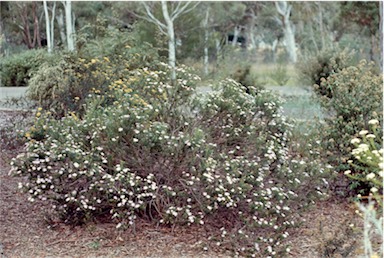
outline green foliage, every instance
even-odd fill
[[[245,54],[237,49],[233,49],[231,46],[227,46],[224,51],[225,55],[222,60],[219,61],[217,69],[215,72],[214,77],[217,79],[231,78],[242,85],[246,87],[251,86],[257,87],[259,89],[264,89],[265,82],[260,79],[257,74],[252,71],[252,63],[246,59]]]
[[[324,134],[324,139],[328,139],[325,148],[333,154],[327,154],[333,162],[338,162],[330,157],[336,157],[344,161],[349,159],[353,146],[350,142],[350,138],[357,134],[363,128],[367,128],[369,119],[377,119],[382,125],[382,111],[383,107],[382,100],[382,87],[383,81],[381,76],[373,72],[372,64],[368,64],[363,60],[356,66],[352,66],[342,69],[337,73],[330,75],[327,79],[323,79],[321,86],[322,89],[327,89],[331,98],[325,96],[319,97],[320,105],[328,111],[329,116],[325,119],[328,127]],[[378,135],[382,134],[382,129],[378,127]],[[348,167],[343,168],[340,164],[339,169],[348,169]]]
[[[98,30],[102,36],[97,39],[91,40],[81,48],[80,53],[76,55],[70,54],[65,54],[58,59],[54,65],[48,63],[41,66],[41,67],[30,80],[30,86],[28,92],[28,96],[33,100],[37,101],[45,110],[49,110],[58,117],[62,116],[69,112],[77,112],[81,115],[83,111],[86,97],[91,92],[104,93],[113,82],[121,79],[125,80],[129,80],[135,69],[148,66],[154,66],[158,57],[155,50],[147,44],[140,45],[135,39],[116,29],[109,29],[103,30],[99,25]],[[87,33],[83,32],[82,34],[85,40]]]
[[[367,122],[372,118],[379,119],[382,123],[382,77],[372,72],[372,66],[363,61],[357,66],[353,66],[343,69],[338,73],[329,76],[327,80],[323,80],[320,87],[328,90],[332,98],[326,96],[320,97],[320,104],[330,113],[331,117],[325,121],[332,127],[328,132],[330,137],[334,142],[332,150],[338,150],[342,153],[349,153],[352,147],[348,144],[349,138],[367,126]]]
[[[379,27],[380,19],[380,13],[379,2],[342,2],[340,6],[340,11],[339,15],[342,21],[349,24],[350,26],[354,23],[362,27],[367,27],[371,34],[375,34]]]
[[[105,89],[111,81],[106,77],[114,75],[114,71],[107,68],[109,59],[105,60],[93,59],[87,60],[70,55],[62,56],[54,66],[46,64],[42,66],[30,80],[30,85],[28,89],[28,97],[33,100],[37,101],[39,105],[46,110],[50,110],[55,116],[62,117],[66,112],[79,111],[83,110],[83,105],[86,97],[92,89],[100,91]]]
[[[281,62],[278,62],[277,66],[275,68],[270,74],[270,78],[278,84],[276,85],[282,86],[286,85],[289,80],[290,80],[290,75],[289,77],[286,65]]]
[[[26,134],[29,140],[25,152],[13,160],[13,174],[27,178],[27,183],[21,185],[30,195],[29,200],[49,200],[64,221],[75,224],[104,216],[116,221],[118,228],[135,224],[135,219],[139,217],[163,224],[179,224],[184,225],[209,223],[217,228],[214,238],[220,244],[229,245],[233,251],[246,255],[258,254],[277,256],[285,253],[282,242],[288,235],[286,229],[294,225],[295,208],[305,205],[326,191],[327,169],[314,159],[301,157],[290,153],[290,126],[281,114],[278,100],[268,92],[249,87],[249,94],[242,85],[229,78],[216,86],[220,89],[202,98],[194,94],[195,85],[200,79],[182,67],[177,68],[177,79],[174,85],[170,81],[170,70],[166,64],[159,63],[155,69],[147,68],[133,70],[130,77],[122,77],[110,83],[105,92],[95,92],[86,98],[83,116],[73,113],[57,120],[48,112],[38,111],[34,127]],[[308,188],[312,183],[316,188]]]
[[[53,64],[57,57],[56,55],[47,53],[47,51],[42,49],[37,50],[30,50],[26,51],[7,57],[2,58],[0,61],[0,68],[1,86],[28,86],[29,80],[38,69],[45,63],[49,65]]]
[[[138,39],[141,32],[135,27],[134,27],[129,31],[125,29],[118,29],[113,27],[109,27],[107,21],[98,17],[96,25],[88,25],[82,28],[82,29],[79,33],[78,45],[81,45],[79,52],[79,56],[86,58],[99,58],[108,57],[111,61],[116,58],[120,59],[124,58],[128,60],[134,58],[133,60],[130,60],[130,66],[135,67],[147,65],[154,60],[158,59],[157,50],[148,43],[140,42]]]
[[[330,90],[321,86],[322,78],[327,79],[331,75],[338,72],[342,69],[354,64],[354,52],[347,49],[341,50],[336,48],[334,49],[327,49],[322,51],[316,55],[305,60],[302,60],[298,65],[299,77],[300,81],[309,85],[314,86],[315,93],[322,96],[332,97]]]
[[[379,125],[379,120],[373,119],[368,122],[371,132],[367,130],[361,130],[358,137],[352,139],[351,142],[355,147],[352,151],[353,158],[347,162],[353,167],[353,174],[350,169],[344,172],[352,181],[357,183],[362,182],[370,188],[368,192],[369,192],[370,197],[374,198],[377,204],[382,207],[383,170],[384,169],[383,150],[382,126]]]

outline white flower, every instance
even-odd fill
[[[137,138],[133,138],[133,142],[138,142],[139,140]]]
[[[372,187],[371,190],[372,193],[375,193],[379,190],[375,187]]]
[[[369,134],[365,136],[367,137],[365,138],[375,138],[375,135],[371,134]]]
[[[351,170],[347,170],[343,173],[346,175],[347,175],[351,174]]]
[[[359,138],[355,138],[351,140],[351,144],[360,143],[361,140]]]
[[[367,180],[373,179],[375,176],[375,174],[373,173],[369,173],[366,177]]]
[[[368,124],[375,125],[375,124],[379,124],[379,121],[377,119],[373,119],[369,121],[368,120]]]
[[[365,135],[369,132],[366,130],[361,130],[359,133],[359,135]]]
[[[73,164],[75,168],[79,168],[79,164],[76,162]]]
[[[119,127],[121,128],[118,128],[118,131],[121,132],[123,131],[123,128]]]

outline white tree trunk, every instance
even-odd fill
[[[324,31],[323,14],[323,10],[321,4],[323,3],[319,2],[318,3],[318,11],[319,27],[321,39],[322,44],[321,49],[325,49],[326,45]]]
[[[47,1],[43,1],[44,11],[45,15],[46,27],[46,33],[47,43],[48,53],[51,53],[52,51],[52,45],[51,34],[50,19],[47,5]]]
[[[160,31],[168,37],[168,62],[172,70],[171,75],[171,79],[174,80],[176,79],[176,47],[174,25],[174,20],[181,15],[190,11],[197,6],[198,2],[190,6],[191,2],[175,2],[175,7],[171,11],[171,15],[168,10],[167,1],[161,1],[162,11],[163,16],[165,23],[164,23],[154,15],[151,9],[151,5],[150,5],[145,2],[141,2],[145,9],[146,16],[137,15],[137,16],[157,25]]]
[[[286,1],[281,1],[279,2],[275,2],[275,5],[279,14],[283,17],[283,24],[284,36],[286,44],[286,49],[289,57],[289,61],[292,63],[296,63],[297,61],[297,57],[294,30],[292,25],[289,19],[290,17],[292,5],[288,5]]]
[[[169,15],[168,11],[167,2],[165,1],[161,1],[162,7],[163,16],[167,26],[168,46],[168,58],[169,64],[172,70],[171,75],[171,79],[174,80],[176,79],[176,50],[175,41],[174,26],[173,21]]]
[[[208,51],[209,33],[208,23],[209,21],[209,7],[207,7],[206,14],[206,15],[203,26],[204,26],[204,33],[205,31],[204,38],[204,74],[207,76],[209,73],[209,60]]]
[[[69,51],[75,51],[74,36],[73,26],[72,19],[72,11],[71,2],[70,0],[66,0],[63,4],[65,9],[65,17],[66,29],[66,33],[67,47]]]
[[[66,45],[66,37],[64,25],[64,18],[62,9],[60,7],[59,12],[60,13],[56,16],[56,20],[58,25],[58,28],[60,33],[60,37],[63,45]]]
[[[232,46],[234,46],[234,48],[237,44],[239,32],[239,30],[238,26],[235,26],[234,31],[233,39],[232,42]]]
[[[50,36],[51,34],[51,42],[52,50],[55,46],[54,41],[54,24],[55,14],[56,6],[56,2],[54,2],[52,9],[52,15],[50,23],[51,22],[50,28],[51,30]]]
[[[297,57],[295,39],[294,32],[291,25],[290,24],[285,28],[284,32],[285,34],[286,46],[290,62],[295,63],[297,62]]]

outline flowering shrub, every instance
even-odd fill
[[[353,174],[350,169],[344,172],[347,176],[353,180],[355,187],[362,183],[367,185],[370,195],[374,197],[378,204],[382,207],[382,199],[383,177],[384,163],[383,156],[384,152],[383,147],[383,141],[382,134],[378,134],[379,121],[375,119],[368,121],[371,131],[365,130],[361,130],[358,137],[352,139],[351,142],[355,147],[352,151],[353,159],[348,161],[354,169]]]
[[[81,115],[84,110],[84,105],[87,97],[92,91],[103,95],[111,84],[118,80],[129,81],[133,75],[135,70],[144,67],[148,67],[152,69],[157,69],[159,59],[156,50],[145,44],[138,43],[137,40],[131,37],[126,37],[126,33],[119,32],[117,29],[108,29],[104,28],[102,33],[103,37],[91,40],[82,46],[80,53],[75,55],[71,54],[64,54],[56,58],[56,62],[54,65],[49,63],[42,65],[30,80],[28,92],[29,98],[38,102],[41,107],[45,110],[50,110],[56,117],[61,117],[70,112],[76,112]],[[87,40],[89,35],[83,32],[80,36],[82,40]]]
[[[328,155],[331,157],[338,157],[331,162],[338,162],[339,158],[344,162],[349,159],[353,146],[350,142],[350,138],[357,134],[362,128],[366,128],[368,122],[371,118],[378,119],[382,125],[382,112],[383,108],[382,103],[382,87],[383,81],[381,75],[376,74],[373,70],[372,64],[368,64],[364,59],[356,66],[351,66],[344,69],[337,73],[330,76],[321,83],[322,87],[329,89],[332,94],[332,99],[325,96],[319,99],[321,105],[327,111],[329,116],[325,119],[328,127],[324,134],[326,141],[325,148],[335,155]],[[382,133],[382,128],[377,128],[378,134]]]
[[[290,153],[290,125],[281,114],[278,99],[268,92],[249,87],[248,94],[246,88],[230,79],[221,82],[217,91],[199,97],[194,90],[199,78],[182,67],[177,68],[177,80],[170,84],[170,70],[167,65],[160,63],[157,70],[146,68],[131,70],[128,77],[122,77],[111,82],[104,91],[94,91],[85,98],[85,107],[81,117],[74,111],[57,120],[50,112],[39,111],[33,128],[25,134],[29,140],[25,152],[12,161],[14,175],[27,177],[28,182],[19,186],[29,193],[29,200],[49,200],[62,219],[69,223],[80,223],[102,216],[115,220],[118,228],[134,225],[137,217],[145,218],[159,223],[184,225],[209,223],[218,229],[212,238],[220,245],[230,245],[235,252],[249,255],[278,256],[286,252],[283,242],[288,236],[287,228],[295,225],[293,214],[298,205],[306,205],[311,199],[303,199],[301,193],[305,190],[306,197],[324,195],[327,183],[327,170],[314,160]],[[309,184],[317,184],[316,188],[308,189]]]

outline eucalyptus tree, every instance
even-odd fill
[[[53,4],[50,10],[51,10],[51,17],[49,14],[49,10],[48,6],[47,1],[43,1],[44,10],[46,23],[46,28],[47,46],[48,52],[51,53],[53,49],[54,45],[54,23],[56,6],[56,2],[53,2]]]
[[[75,51],[75,20],[74,15],[72,11],[72,1],[70,0],[65,0],[67,1],[62,1],[62,3],[64,7],[65,15],[66,35],[66,39],[67,47],[69,51]]]
[[[286,1],[277,1],[279,2],[275,2],[276,9],[279,15],[280,15],[280,20],[278,17],[276,20],[283,28],[286,47],[287,52],[289,57],[289,61],[293,63],[297,63],[297,56],[296,49],[295,34],[294,27],[290,19],[292,9],[292,5]]]
[[[168,62],[172,70],[171,80],[176,80],[176,48],[175,25],[175,21],[181,16],[193,10],[200,2],[172,2],[162,1],[160,2],[141,2],[141,4],[144,9],[142,13],[136,15],[141,18],[156,25],[162,34],[166,35],[168,42]],[[155,14],[155,9],[159,7],[160,4],[161,10],[161,16]]]

